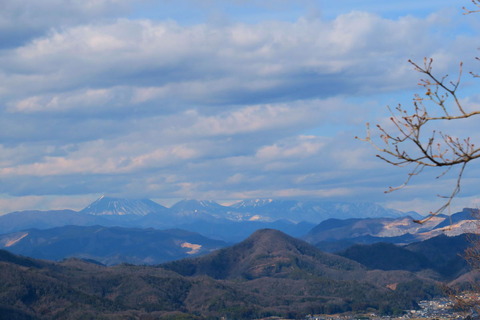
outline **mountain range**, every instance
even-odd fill
[[[416,242],[403,246],[395,245],[391,243],[380,242],[366,245],[364,244],[356,244],[336,254],[358,262],[370,269],[389,270],[402,270],[414,272],[428,271],[431,277],[445,281],[451,281],[471,271],[471,268],[464,257],[466,249],[472,246],[472,240],[479,237],[469,234],[463,234],[458,236],[450,237],[442,235],[422,241]],[[432,275],[433,271],[437,275]]]
[[[301,236],[321,221],[332,218],[386,217],[397,218],[404,216],[402,212],[390,209],[386,209],[373,203],[357,203],[335,202],[281,200],[261,199],[237,202],[229,206],[221,205],[213,201],[183,200],[168,208],[148,199],[124,199],[107,197],[103,196],[80,211],[66,210],[58,210],[42,211],[34,210],[13,212],[0,216],[0,234],[25,230],[33,228],[44,229],[69,225],[86,226],[92,226],[96,225],[144,228],[152,227],[158,229],[179,228],[195,232],[203,232],[210,229],[206,236],[232,242],[242,241],[254,231],[263,228],[275,228],[294,236]]]
[[[447,284],[468,289],[472,279],[479,278],[460,255],[471,243],[467,232],[478,231],[478,225],[473,217],[479,210],[467,209],[450,216],[439,215],[422,224],[413,223],[414,217],[395,212],[389,217],[376,216],[377,210],[370,217],[360,218],[351,212],[353,217],[344,219],[331,218],[315,223],[308,221],[295,221],[286,217],[304,217],[322,210],[296,201],[253,200],[224,206],[212,201],[184,200],[168,209],[149,200],[133,200],[102,197],[82,210],[38,211],[15,212],[0,217],[0,250],[0,265],[2,287],[0,294],[0,314],[10,319],[75,319],[84,315],[88,318],[123,319],[136,318],[173,319],[233,318],[246,319],[274,316],[297,318],[307,314],[369,311],[392,314],[417,307],[416,302],[443,293],[439,288]],[[347,212],[363,206],[351,204],[343,207],[342,212]],[[331,208],[342,208],[338,203]],[[57,261],[37,260],[30,257]],[[303,207],[306,213],[297,210]]]
[[[63,319],[94,318],[117,319],[141,318],[170,319],[198,319],[217,318],[249,319],[273,316],[297,318],[316,313],[356,312],[368,310],[386,314],[396,314],[403,310],[419,307],[415,302],[440,294],[440,282],[412,272],[372,270],[359,263],[347,258],[323,252],[311,245],[275,230],[264,229],[256,232],[245,240],[233,246],[215,251],[202,257],[179,260],[156,266],[144,266],[122,265],[108,267],[82,260],[70,259],[59,262],[51,262],[22,257],[0,250],[0,271],[2,275],[2,289],[0,293],[0,314],[11,319]]]
[[[68,210],[56,211],[66,213],[76,213],[81,216],[86,215],[108,218],[121,216],[128,217],[132,220],[151,215],[155,215],[162,219],[162,223],[167,224],[183,222],[193,219],[198,220],[260,221],[270,222],[278,220],[286,220],[296,223],[304,221],[316,224],[329,218],[390,217],[398,217],[406,215],[399,211],[385,208],[373,203],[358,203],[336,202],[280,200],[262,199],[243,201],[227,206],[221,205],[213,201],[185,200],[180,201],[169,208],[163,206],[149,199],[123,199],[103,196],[78,212]],[[22,212],[13,212],[0,217],[18,215]],[[23,211],[27,212],[34,212],[38,216],[42,215],[41,211]],[[42,211],[48,213],[53,211]]]
[[[140,240],[133,230],[138,229],[153,228],[157,230],[178,229],[200,234],[206,238],[218,240],[228,243],[235,243],[243,240],[257,230],[267,228],[280,230],[294,237],[302,239],[327,252],[338,252],[356,244],[369,244],[379,242],[387,242],[397,244],[406,244],[428,239],[443,234],[450,236],[475,232],[478,228],[477,220],[474,216],[479,210],[467,209],[449,216],[437,215],[422,225],[414,222],[415,217],[402,215],[396,211],[389,211],[395,217],[367,217],[384,214],[386,210],[371,204],[322,203],[322,208],[319,203],[279,200],[260,200],[242,201],[229,206],[223,206],[213,201],[183,200],[168,209],[150,200],[137,200],[102,197],[82,210],[30,211],[15,212],[0,216],[0,233],[7,239],[28,233],[26,237],[9,249],[14,250],[27,241],[32,241],[31,246],[36,243],[33,237],[42,233],[42,238],[48,239],[57,232],[66,235],[68,228],[62,231],[58,228],[69,226],[86,227],[83,232],[72,232],[72,234],[82,234],[84,238],[76,240],[87,243],[107,232],[105,228],[121,227],[125,237],[147,242],[146,238]],[[338,217],[324,220],[317,224],[307,221],[295,222],[284,217],[293,216],[299,217],[311,215],[331,207]],[[184,257],[175,245],[171,245],[171,254],[165,254],[163,259],[159,255],[151,259],[153,263]],[[347,216],[364,212],[365,218],[339,218],[339,209]],[[135,257],[124,257],[124,262],[135,263],[145,259],[149,260],[146,256],[137,261]],[[109,264],[118,263],[120,259],[109,260],[103,256],[99,259]],[[104,227],[103,232],[93,232],[95,225]],[[118,234],[120,229],[111,229],[108,234]],[[82,251],[86,255],[94,255],[93,251]],[[46,230],[56,228],[50,232]],[[24,251],[14,251],[20,253]]]
[[[231,245],[222,241],[210,239],[199,234],[177,229],[165,230],[93,226],[65,226],[45,230],[33,229],[8,234],[0,235],[0,248],[18,254],[34,258],[61,261],[68,258],[79,258],[97,262],[104,265],[117,265],[123,263],[142,265],[155,265],[160,263],[174,261],[189,257],[203,256]],[[402,270],[416,272],[428,270],[436,274],[434,279],[451,280],[467,272],[469,268],[462,254],[472,243],[473,235],[465,234],[450,237],[443,234],[426,240],[422,240],[405,245],[398,245],[386,242],[375,242],[371,244],[352,244],[345,249],[335,252],[336,254],[358,262],[371,269],[390,270]],[[296,247],[289,247],[291,251],[302,250],[304,253],[306,249],[297,249],[305,245],[302,240],[293,238],[297,242]],[[266,247],[273,251],[279,243],[261,243],[256,245],[261,248]],[[230,264],[240,270],[246,265],[244,261],[236,261]],[[248,271],[231,272],[249,278]],[[253,246],[252,242],[262,238],[250,238],[250,242],[241,242]],[[226,268],[219,267],[221,272],[231,273]],[[232,256],[237,259],[246,254],[242,253]],[[195,271],[183,275],[197,275]],[[216,265],[223,266],[217,260]],[[212,273],[207,275],[217,278]],[[315,252],[320,248],[317,244]],[[282,254],[288,251],[283,249]]]
[[[65,226],[45,230],[33,229],[8,234],[0,235],[0,247],[14,253],[39,259],[60,260],[72,257],[94,260],[106,265],[114,265],[123,263],[140,264],[157,264],[168,261],[205,254],[228,245],[224,242],[207,238],[199,234],[177,229],[165,230],[112,227],[94,226],[83,227],[79,226]]]
[[[450,216],[440,214],[421,224],[415,222],[413,218],[408,216],[397,218],[368,218],[360,219],[356,218],[352,219],[329,219],[320,223],[313,228],[302,238],[308,242],[313,244],[325,251],[333,252],[342,250],[354,244],[369,244],[379,242],[386,242],[398,244],[406,244],[432,238],[440,235],[455,236],[467,233],[477,233],[479,226],[477,216],[480,210],[476,209],[465,208],[465,209]]]

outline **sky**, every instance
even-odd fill
[[[454,173],[437,180],[438,172],[428,171],[414,179],[408,187],[393,193],[383,193],[390,186],[402,185],[409,169],[393,167],[376,158],[376,149],[354,138],[364,136],[366,123],[388,124],[388,106],[411,105],[413,94],[423,92],[418,85],[419,76],[407,61],[433,57],[437,74],[457,74],[460,61],[464,61],[466,71],[479,69],[474,59],[478,52],[480,20],[474,15],[463,15],[462,6],[470,6],[470,1],[410,0],[391,2],[372,0],[315,1],[311,0],[136,0],[5,0],[0,2],[0,214],[27,209],[81,209],[102,195],[135,198],[150,198],[168,206],[181,199],[213,200],[223,203],[254,198],[342,201],[372,201],[395,209],[425,213],[434,210],[442,200],[436,196],[447,194],[453,189]],[[465,173],[461,192],[452,209],[477,206],[480,165],[473,162]],[[464,72],[461,89],[462,101],[472,109],[480,105],[476,80]],[[440,130],[454,130],[456,134],[480,139],[476,118],[458,125],[450,124]]]

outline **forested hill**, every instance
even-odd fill
[[[288,317],[300,317],[313,313],[332,313],[348,311],[377,310],[382,313],[392,313],[416,307],[415,301],[440,293],[434,281],[417,278],[414,274],[404,271],[391,271],[369,270],[356,262],[340,257],[324,253],[306,243],[274,230],[260,230],[244,242],[200,258],[182,260],[162,266],[144,266],[122,265],[107,267],[74,258],[56,263],[20,257],[0,250],[0,270],[3,282],[0,294],[0,311],[13,319],[77,319],[81,317],[116,319],[139,318],[147,315],[160,319],[180,313],[191,319],[228,317],[239,319],[249,319],[272,315]],[[221,268],[225,268],[224,274],[217,274]]]

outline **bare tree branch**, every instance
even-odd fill
[[[465,7],[463,7],[464,13],[464,14],[468,14],[480,12],[480,6],[480,1],[476,0],[471,0],[471,1],[475,7],[479,8],[479,9],[473,10],[468,9]]]
[[[425,58],[422,65],[409,61],[417,72],[424,76],[418,84],[426,90],[423,95],[415,94],[412,107],[408,110],[399,104],[394,110],[389,108],[391,115],[390,120],[393,125],[394,132],[386,129],[379,125],[376,126],[381,143],[376,142],[372,139],[370,127],[367,123],[367,134],[365,138],[360,140],[368,142],[374,146],[379,152],[377,157],[394,166],[404,167],[412,164],[414,169],[409,172],[406,180],[401,186],[391,187],[385,192],[391,192],[402,188],[409,184],[412,178],[420,174],[427,167],[444,168],[438,179],[453,168],[457,168],[457,178],[456,183],[450,195],[440,197],[445,199],[445,203],[435,211],[430,212],[430,216],[422,220],[417,220],[418,223],[424,223],[450,206],[451,202],[460,193],[462,176],[468,163],[480,157],[480,148],[476,147],[469,137],[463,139],[434,129],[429,129],[430,124],[438,128],[441,122],[466,119],[480,114],[480,110],[466,112],[457,93],[461,82],[464,64],[460,63],[458,76],[452,81],[448,75],[439,77],[433,73],[433,59]],[[476,0],[472,0],[474,4],[480,8],[480,3]]]

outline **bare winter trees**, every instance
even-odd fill
[[[414,176],[421,174],[426,167],[434,167],[440,169],[438,177],[441,177],[451,170],[456,170],[456,183],[452,186],[451,194],[441,195],[446,200],[441,207],[435,210],[426,218],[417,222],[423,222],[440,213],[450,206],[452,200],[460,191],[462,176],[467,165],[473,160],[480,158],[480,147],[476,146],[470,137],[460,137],[452,133],[443,131],[438,128],[447,128],[445,122],[460,124],[460,122],[480,114],[480,110],[470,110],[464,106],[458,94],[458,90],[462,79],[463,64],[460,63],[458,75],[453,79],[447,75],[437,76],[433,71],[433,59],[425,58],[421,65],[409,60],[417,72],[422,75],[419,84],[425,91],[421,94],[415,95],[411,107],[400,105],[391,110],[390,125],[385,126],[377,125],[377,132],[373,140],[369,125],[367,125],[367,136],[363,140],[369,142],[380,152],[376,156],[394,166],[412,166],[404,184],[397,187],[391,187],[385,192],[390,192],[406,186]],[[480,0],[471,0],[479,10],[465,10],[466,14],[480,11],[480,6]],[[471,72],[472,77],[480,76]]]

